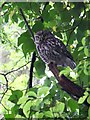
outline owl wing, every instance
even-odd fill
[[[56,52],[64,55],[74,61],[72,56],[69,51],[68,51],[66,47],[61,40],[60,40],[56,38],[55,37],[56,47],[55,48]]]

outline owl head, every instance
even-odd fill
[[[46,30],[42,30],[40,31],[39,31],[36,33],[34,37],[35,37],[35,40],[34,41],[36,45],[38,45],[42,42],[44,42],[47,38],[48,36],[52,37],[50,36],[54,36],[53,35],[50,31]]]

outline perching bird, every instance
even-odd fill
[[[56,64],[57,66],[61,66],[65,67],[68,66],[72,69],[73,69],[77,66],[76,65],[73,59],[73,58],[70,53],[67,49],[65,45],[64,45],[62,41],[57,38],[49,31],[45,30],[40,30],[42,31],[37,32],[35,36],[35,40],[34,41],[36,45],[36,48],[41,58],[45,63],[50,64],[51,62]]]

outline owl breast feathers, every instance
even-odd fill
[[[42,31],[37,32],[35,36],[35,41],[34,41],[36,45],[37,50],[41,58],[45,63],[50,64],[52,62],[56,64],[57,66],[61,66],[65,67],[68,66],[72,69],[74,69],[76,65],[73,59],[73,58],[70,53],[67,49],[66,47],[61,40],[57,39],[51,32],[46,30],[42,30]]]

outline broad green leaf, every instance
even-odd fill
[[[63,3],[59,3],[57,1],[54,5],[55,10],[56,10],[59,14],[61,10],[62,12],[64,5],[63,7]]]
[[[87,99],[87,101],[90,105],[90,95]]]
[[[84,52],[86,56],[90,56],[89,49],[90,48],[86,47],[84,48]]]
[[[18,46],[20,46],[20,45],[25,43],[26,42],[30,40],[31,36],[29,32],[27,31],[23,33],[22,33],[18,39]]]
[[[79,104],[85,103],[83,102],[86,100],[87,96],[82,96],[84,97],[80,97],[78,101]]]
[[[20,8],[21,8],[25,11],[29,10],[30,8],[30,3],[29,2],[25,2],[21,1],[23,2],[16,2],[12,5],[16,6],[15,5],[19,7]]]
[[[30,53],[35,50],[35,45],[32,39],[31,38],[30,34],[27,30],[26,32],[22,33],[18,39],[18,46],[22,44],[22,49],[25,56],[26,58],[27,53]]]
[[[42,106],[42,99],[38,98],[40,99],[33,100],[32,103],[33,101],[32,105],[31,110],[35,111],[39,111]]]
[[[56,112],[63,113],[65,108],[65,104],[61,102],[57,102],[55,106],[54,108],[53,106],[53,111]]]
[[[88,61],[84,63],[84,72],[86,75],[90,75],[90,65],[89,61]]]
[[[70,73],[70,67],[67,67],[63,69],[60,73],[60,74],[69,75]]]
[[[50,87],[51,85],[51,79],[50,78],[46,78],[44,81],[44,85]]]
[[[41,30],[43,30],[44,27],[42,22],[40,21],[39,21],[35,22],[35,24],[33,26],[32,31],[37,32]]]
[[[39,87],[37,94],[38,97],[44,97],[49,94],[49,89],[51,88],[44,86],[40,88]]]
[[[39,119],[43,117],[44,114],[39,112],[36,112],[35,117],[35,118],[39,118]]]
[[[30,7],[32,11],[36,14],[39,14],[40,8],[39,3],[37,3],[33,2],[35,3],[31,2]]]
[[[33,106],[36,106],[34,107],[39,106],[40,106],[40,105],[42,101],[41,99],[37,99],[32,102],[36,104],[33,104]]]
[[[45,63],[41,60],[37,60],[39,61],[36,61],[34,65],[36,70],[36,76],[39,77],[43,77],[41,76],[45,75]]]
[[[86,42],[84,37],[82,40],[82,44],[84,47]]]
[[[6,120],[11,120],[9,119],[15,120],[15,115],[13,114],[4,114],[4,116]]]
[[[35,92],[33,91],[29,91],[29,93],[28,91],[26,95],[29,97],[33,97],[36,98],[37,96]]]
[[[18,23],[18,17],[15,12],[12,17],[12,18],[14,22]]]
[[[47,118],[53,118],[53,113],[50,111],[45,111],[44,114]]]
[[[5,16],[5,22],[7,23],[9,19],[9,14],[8,12]]]
[[[84,48],[85,47],[80,47],[79,46],[78,51],[82,51]]]
[[[65,10],[60,14],[62,22],[70,22],[71,18],[70,12],[67,10]]]
[[[12,114],[16,115],[17,113],[18,115],[19,106],[16,105],[11,108]]]
[[[45,22],[46,20],[46,22],[50,21],[50,15],[48,11],[46,10],[45,9],[42,13],[42,16]],[[47,16],[47,17],[46,18],[46,16]]]
[[[70,13],[73,14],[71,15],[75,17],[75,19],[79,19],[79,17],[82,11],[82,9],[84,9],[83,3],[79,4],[77,3],[79,2],[76,2],[73,7],[74,8],[70,9]]]
[[[69,106],[71,110],[75,112],[78,107],[78,105],[76,101],[72,99],[71,98],[68,102],[68,106]]]
[[[22,22],[20,22],[19,25],[22,29],[25,24],[24,21]]]
[[[24,96],[20,98],[17,104],[19,105],[22,104],[26,103],[26,102],[29,98],[26,96]]]
[[[30,108],[33,104],[32,101],[28,101],[24,106],[23,108],[23,112],[27,118],[29,117],[30,109]]]
[[[17,103],[20,98],[21,96],[22,98],[23,92],[19,90],[14,90],[16,91],[12,91],[12,95],[10,96],[8,100],[14,103]]]

